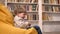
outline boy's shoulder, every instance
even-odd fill
[[[17,16],[15,16],[14,19],[21,19]]]

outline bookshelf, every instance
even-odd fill
[[[55,32],[59,32],[60,30],[57,28],[60,28],[56,25],[60,25],[59,22],[60,24],[60,0],[42,0],[42,26],[43,32]],[[56,27],[56,28],[55,29],[55,27]],[[58,30],[59,30],[59,31],[58,31]]]
[[[9,1],[5,0],[5,6],[7,6],[13,12],[16,7],[22,5],[22,7],[25,6],[25,8],[24,8],[27,12],[28,13],[28,16],[25,17],[28,18],[28,20],[30,22],[33,23],[33,24],[36,23],[37,24],[38,21],[38,25],[41,27],[41,29],[43,32],[54,32],[52,30],[48,30],[47,27],[52,27],[52,26],[55,26],[55,23],[57,24],[58,23],[59,24],[60,23],[60,0],[34,0],[32,1],[32,0],[24,0],[23,2],[22,0],[13,0],[13,1],[12,0],[9,0]],[[45,26],[46,27],[46,30],[44,30],[44,25],[46,25],[48,23],[50,24],[47,27]],[[54,25],[50,26],[53,23]],[[12,7],[14,7],[12,8]],[[51,24],[50,23],[51,23]],[[58,27],[57,27],[58,28]],[[56,29],[55,29],[56,30]],[[47,30],[47,31],[46,31]]]
[[[49,14],[52,14],[53,15],[53,14],[57,14],[58,15],[60,13],[60,4],[59,4],[59,0],[56,1],[56,0],[53,0],[53,1],[52,0],[43,0],[45,2],[42,4],[42,11],[43,11],[44,15],[43,15],[43,20],[44,20],[44,17],[45,17],[45,19],[50,20],[52,17],[49,19],[50,16],[49,16]],[[46,15],[47,17],[45,17],[45,14],[48,14]],[[48,15],[48,16],[47,15]],[[47,18],[48,18],[48,19]]]

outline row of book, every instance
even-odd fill
[[[43,6],[42,9],[43,11],[54,12],[60,12],[60,6]]]
[[[24,10],[32,12],[32,11],[36,12],[34,11],[38,11],[38,5],[15,5],[17,4],[13,5],[12,4],[8,5],[8,6],[10,10],[15,10],[13,9],[19,8],[19,10],[22,6]]]
[[[29,14],[31,15],[27,15],[27,19],[30,20],[38,20],[39,18],[37,17],[40,17],[36,14]]]
[[[42,20],[52,20],[52,18],[53,20],[52,15],[49,15],[45,13],[42,13]]]
[[[50,21],[60,21],[59,17],[60,19],[60,15],[58,14],[53,14],[55,15],[51,14],[42,13],[42,20],[47,21],[45,20]]]
[[[60,4],[60,0],[43,0],[42,2],[44,3],[55,4]]]
[[[38,3],[38,0],[7,0],[7,2],[25,2],[34,3]]]

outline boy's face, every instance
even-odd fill
[[[18,16],[22,18],[25,18],[26,14],[24,13],[19,13]]]

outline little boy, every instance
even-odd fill
[[[16,15],[14,18],[14,20],[15,24],[14,22],[15,27],[26,29],[27,29],[31,28],[31,24],[25,19],[26,13],[26,11],[20,10],[16,10],[14,11]],[[38,34],[42,34],[42,33],[39,26],[32,26],[37,30]]]
[[[26,13],[27,15],[26,11],[22,10],[16,10],[13,12],[15,12],[14,23],[15,21],[14,26],[16,27],[26,29],[30,27],[30,25],[28,21],[27,20],[26,18],[25,20]]]

